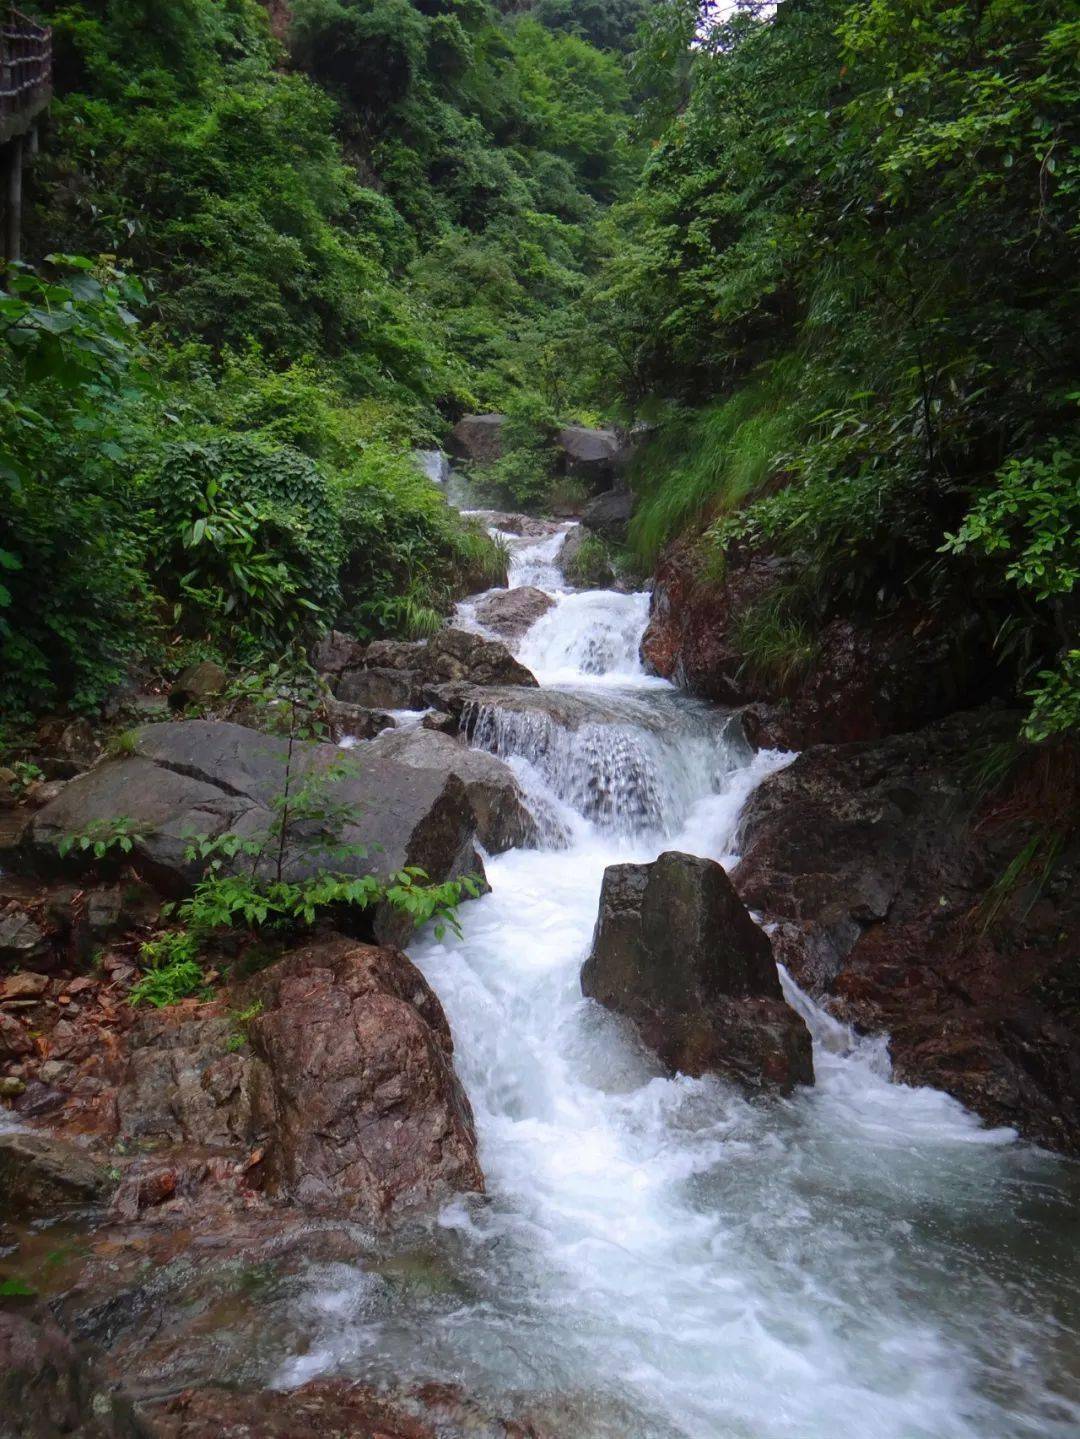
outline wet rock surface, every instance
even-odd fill
[[[703,577],[701,557],[684,541],[666,551],[656,572],[649,625],[642,639],[641,656],[652,671],[696,695],[728,706],[754,705],[748,716],[748,732],[755,745],[797,749],[808,745],[873,739],[916,728],[993,695],[996,680],[989,636],[960,628],[960,619],[907,606],[871,623],[840,617],[815,625],[813,642],[803,664],[774,676],[760,673],[740,645],[740,622],[759,605],[768,603],[797,577],[794,562],[761,553],[733,557],[722,582]]]
[[[494,756],[468,747],[462,740],[429,728],[420,727],[405,731],[392,731],[357,749],[358,761],[390,759],[396,763],[445,775],[456,775],[463,783],[476,820],[476,835],[488,851],[495,854],[511,848],[536,843],[536,825],[525,805],[518,781],[509,766]]]
[[[266,1156],[267,1183],[309,1210],[350,1214],[380,1224],[392,1215],[433,1206],[458,1192],[483,1190],[470,1106],[453,1068],[450,1030],[438,1000],[414,965],[400,951],[359,945],[336,935],[293,952],[249,986],[262,1008],[248,1028],[253,1054],[269,1071],[273,1097],[271,1140]]]
[[[115,1187],[115,1178],[104,1164],[73,1144],[41,1134],[27,1131],[0,1133],[0,1211],[8,1218],[23,1216],[35,1217],[66,1206],[99,1204],[105,1201]]]
[[[810,1035],[801,1018],[784,1002],[768,937],[751,920],[720,864],[669,851],[650,864],[613,865],[606,870],[592,949],[581,975],[583,993],[632,1021],[644,1042],[669,1069],[697,1076],[709,1072],[721,1073],[749,1086],[789,1091],[797,1084],[813,1083]]]
[[[320,1380],[290,1391],[245,1393],[227,1389],[207,1389],[190,1392],[143,1411],[153,1424],[153,1434],[161,1439],[249,1439],[327,1439],[328,1435],[354,1436],[358,1439],[549,1439],[548,1432],[529,1422],[501,1419],[472,1402],[455,1386],[434,1383],[389,1392],[343,1381]]]
[[[57,1439],[65,1434],[76,1439],[151,1439],[152,1432],[135,1420],[130,1403],[104,1385],[94,1366],[52,1319],[43,1305],[20,1310],[0,1309],[0,1439]]]
[[[1041,894],[1024,885],[992,916],[993,886],[1025,843],[1038,816],[1025,827],[995,821],[995,809],[972,798],[972,774],[981,753],[1016,734],[1017,717],[991,711],[958,715],[917,732],[876,742],[811,748],[754,792],[743,820],[742,861],[732,877],[742,898],[774,925],[774,950],[801,985],[863,1031],[887,1031],[896,1079],[943,1088],[991,1123],[1011,1125],[1040,1142],[1073,1152],[1080,1150],[1080,1035],[1074,974],[1080,922],[1076,883],[1080,860],[1073,840]],[[1019,796],[1006,796],[999,806],[1006,816],[1017,807]]]
[[[554,601],[547,593],[534,587],[522,586],[502,592],[495,592],[478,603],[475,610],[476,619],[487,628],[511,640],[519,640],[542,615],[555,606]]]
[[[471,631],[447,627],[427,641],[376,641],[352,654],[348,664],[335,671],[329,671],[337,700],[347,705],[379,710],[426,708],[431,703],[433,690],[449,683],[537,687],[535,677],[510,652],[502,642]]]

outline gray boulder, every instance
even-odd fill
[[[175,709],[181,709],[190,704],[197,704],[219,695],[224,691],[227,681],[226,671],[213,661],[203,661],[186,667],[176,679],[169,693],[169,705]]]
[[[628,489],[611,489],[597,495],[586,505],[581,515],[581,525],[612,543],[621,544],[625,542],[629,523],[633,512],[634,496]]]
[[[131,858],[136,867],[170,893],[183,893],[199,878],[200,866],[184,857],[191,835],[215,837],[228,832],[255,839],[269,831],[273,804],[285,783],[287,741],[230,723],[195,720],[148,726],[137,733],[134,755],[107,761],[67,786],[59,798],[34,816],[27,834],[31,857],[41,864],[55,862],[57,841],[62,835],[122,816],[130,820],[136,838]],[[345,873],[388,875],[410,865],[424,869],[434,883],[483,870],[474,843],[476,821],[460,778],[382,759],[364,764],[329,786],[333,805],[346,807],[354,817],[336,835],[309,821],[302,839],[295,837],[285,852],[284,877],[294,881],[305,879],[327,864],[314,850],[318,840],[366,846],[367,854],[334,858],[333,867]],[[344,757],[335,746],[298,743],[294,751],[294,781],[318,768],[340,764]],[[410,925],[403,914],[383,907],[375,915],[374,932],[381,941],[405,939]]]
[[[537,839],[536,824],[525,807],[519,784],[511,768],[494,755],[468,748],[462,741],[447,734],[420,727],[412,730],[387,732],[356,751],[360,762],[365,763],[370,759],[385,760],[438,774],[457,776],[463,783],[477,821],[477,837],[491,853],[500,853],[510,848],[535,844]]]
[[[418,708],[422,702],[422,681],[416,672],[399,669],[363,668],[346,671],[336,685],[336,698],[353,707],[382,710]]]
[[[506,422],[506,415],[489,413],[481,415],[467,415],[456,424],[450,434],[448,448],[451,454],[458,459],[477,464],[488,464],[502,457],[503,449],[503,432]]]
[[[669,1069],[697,1076],[709,1072],[724,1074],[752,1088],[772,1088],[787,1093],[797,1084],[813,1084],[811,1039],[803,1020],[784,1002],[769,940],[751,919],[721,866],[711,861],[669,851],[650,864],[621,864],[606,869],[592,951],[581,972],[582,992],[632,1022],[644,1041]]]
[[[75,1145],[31,1131],[0,1132],[0,1213],[9,1218],[21,1217],[36,1219],[50,1215],[57,1207],[75,1205],[95,1205],[104,1203],[116,1185],[107,1168]]]

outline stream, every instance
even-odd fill
[[[513,766],[540,824],[542,845],[486,860],[492,893],[462,909],[463,940],[422,937],[410,951],[445,1006],[455,1039],[457,1067],[473,1104],[489,1198],[458,1200],[439,1216],[423,1283],[405,1284],[388,1307],[370,1274],[343,1264],[317,1268],[296,1301],[303,1338],[273,1376],[284,1387],[321,1375],[450,1379],[498,1409],[531,1414],[568,1439],[1060,1439],[1080,1433],[1080,1315],[1076,1290],[1077,1168],[984,1126],[943,1093],[891,1084],[885,1041],[857,1039],[783,979],[813,1034],[817,1086],[788,1098],[748,1100],[719,1079],[665,1078],[619,1022],[580,994],[604,867],[676,848],[734,863],[740,810],[753,787],[793,756],[750,750],[727,716],[642,673],[637,648],[648,615],[646,594],[570,593],[554,563],[567,526],[537,537],[511,537],[511,584],[542,587],[556,602],[515,647],[542,689],[501,692],[468,716],[470,739]],[[478,627],[468,602],[457,622]]]

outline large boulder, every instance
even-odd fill
[[[307,1209],[382,1225],[462,1192],[483,1190],[470,1106],[453,1068],[453,1044],[442,1006],[418,970],[399,949],[370,946],[334,933],[313,939],[234,991],[230,1004],[250,1015],[239,1032],[236,1019],[215,1006],[197,1005],[145,1015],[131,1034],[131,1061],[117,1101],[123,1137],[230,1154],[243,1164],[252,1150],[259,1158],[257,1177],[269,1190]],[[246,1043],[231,1043],[238,1031]]]
[[[449,454],[461,460],[475,464],[489,464],[501,458],[503,453],[503,433],[506,422],[506,416],[497,412],[480,415],[467,415],[456,424],[451,432],[448,443]]]
[[[423,693],[423,682],[415,672],[398,669],[361,668],[349,670],[342,674],[336,685],[336,699],[353,707],[382,711],[398,709],[413,709],[422,705]]]
[[[554,600],[544,591],[531,586],[521,586],[512,589],[494,592],[477,603],[475,610],[476,619],[486,628],[510,640],[519,640],[541,616],[554,606]]]
[[[48,1217],[59,1207],[98,1205],[107,1199],[115,1184],[106,1166],[75,1145],[31,1131],[16,1130],[0,1133],[0,1212],[7,1218],[22,1216],[33,1219]]]
[[[266,1163],[271,1185],[305,1207],[322,1212],[346,1213],[374,1222],[440,1203],[456,1193],[483,1190],[470,1105],[453,1068],[451,1033],[439,1001],[415,966],[399,950],[370,947],[333,935],[292,953],[252,983],[251,991],[263,1008],[247,1027],[253,1052],[269,1072],[274,1114]]]
[[[612,483],[623,471],[630,456],[631,448],[614,430],[573,425],[561,428],[556,437],[556,446],[561,455],[562,467],[566,473],[585,482],[591,490],[595,490]]]
[[[431,702],[431,688],[454,682],[466,682],[476,685],[517,685],[535,687],[537,683],[530,671],[520,663],[503,643],[472,632],[448,626],[426,641],[375,641],[354,656],[353,662],[334,676],[335,698],[350,705],[383,710],[424,708]]]
[[[592,531],[611,543],[622,544],[626,540],[628,526],[634,509],[634,496],[630,490],[616,488],[604,492],[594,497],[582,511],[580,524],[587,530]]]
[[[722,867],[712,861],[669,851],[652,863],[609,866],[605,873],[592,951],[580,975],[583,992],[632,1022],[644,1041],[669,1069],[696,1076],[709,1072],[724,1074],[749,1086],[789,1091],[797,1084],[813,1084],[812,1045],[804,1021],[784,1002],[769,940],[749,916]]]
[[[490,853],[500,853],[511,848],[535,844],[537,837],[536,825],[525,805],[518,781],[508,765],[490,753],[471,749],[459,738],[421,727],[410,730],[390,730],[356,752],[362,764],[373,757],[444,775],[456,775],[464,785],[477,822],[477,836]]]
[[[740,847],[743,857],[732,878],[743,899],[770,922],[775,951],[801,985],[836,1015],[865,1031],[887,1033],[896,1078],[944,1089],[991,1123],[1010,1125],[1043,1144],[1080,1154],[1080,1021],[1075,1001],[1075,966],[1080,937],[1080,848],[1075,837],[1061,841],[1055,864],[1036,863],[1011,887],[998,883],[1028,843],[1054,831],[1054,792],[1064,786],[1065,755],[1057,778],[1032,808],[1045,755],[1032,754],[1005,786],[981,801],[972,792],[974,774],[1006,753],[1014,741],[1020,717],[996,710],[960,714],[922,730],[873,742],[813,747],[763,783],[748,801]]]
[[[284,786],[289,742],[230,723],[195,720],[147,726],[136,733],[133,754],[106,762],[67,786],[59,798],[33,816],[27,839],[32,857],[41,863],[55,862],[57,841],[64,835],[123,817],[129,820],[134,837],[132,861],[148,877],[174,893],[184,893],[198,878],[200,866],[185,856],[192,833],[213,838],[229,832],[251,839],[267,834],[273,819],[273,805]],[[366,852],[334,857],[332,867],[345,873],[387,876],[409,866],[421,867],[434,883],[483,870],[474,846],[475,819],[459,778],[383,760],[360,766],[329,785],[329,799],[355,816],[338,831],[311,820],[285,847],[284,878],[297,882],[328,866],[317,842],[362,846]],[[343,754],[334,746],[300,743],[293,746],[293,785],[316,769],[339,765]],[[382,905],[374,917],[374,934],[381,941],[405,939],[410,925],[403,913]],[[269,855],[262,868],[271,871]]]
[[[246,1047],[232,1043],[239,1031],[234,1019],[205,1005],[185,1005],[147,1013],[140,1018],[129,1035],[129,1064],[117,1097],[117,1114],[120,1134],[126,1141],[155,1141],[228,1151],[244,1148],[269,1130],[273,1112],[269,1081],[264,1067],[255,1063]]]

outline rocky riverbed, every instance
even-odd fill
[[[291,937],[264,956],[246,942],[220,951],[213,993],[155,1011],[130,1005],[140,946],[195,880],[187,836],[260,831],[274,807],[284,742],[214,710],[213,676],[188,676],[181,704],[206,703],[206,718],[158,714],[106,754],[83,726],[59,725],[47,738],[50,772],[6,818],[0,894],[3,1271],[10,1293],[0,1309],[4,1410],[25,1437],[378,1434],[403,1439],[652,1439],[862,1435],[871,1412],[882,1436],[1067,1435],[1080,1417],[1069,1223],[1077,1195],[1075,1167],[1017,1141],[1017,1131],[1062,1151],[1076,1146],[1075,1032],[1066,994],[1053,986],[1077,929],[1062,882],[1004,933],[974,923],[1004,842],[986,814],[966,808],[963,757],[1012,723],[995,709],[793,752],[754,747],[792,711],[733,713],[658,678],[658,625],[683,657],[669,579],[648,595],[572,590],[558,567],[572,526],[489,515],[511,546],[511,585],[461,604],[455,622],[428,642],[366,644],[332,633],[313,655],[333,691],[325,714],[335,743],[299,742],[290,761],[302,775],[347,755],[331,804],[359,846],[342,864],[358,875],[420,867],[436,882],[474,874],[481,895],[461,908],[462,935],[413,934],[392,909]],[[111,868],[60,860],[56,840],[120,814],[131,820],[131,849]],[[290,876],[306,874],[319,821],[282,860]]]

